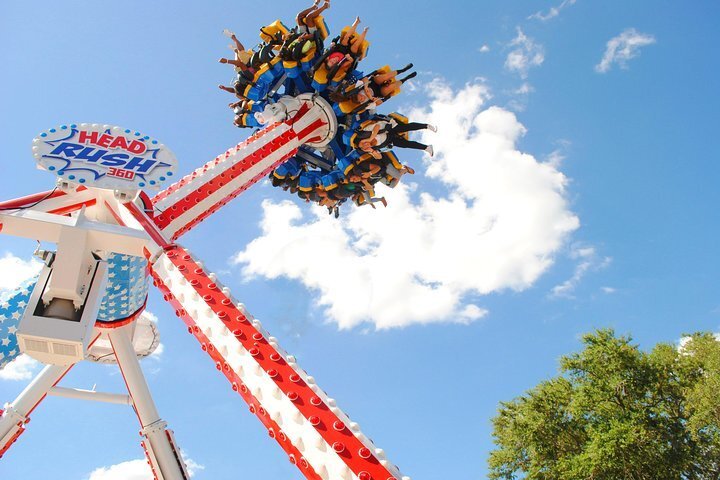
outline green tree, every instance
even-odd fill
[[[627,337],[619,337],[611,330],[605,329],[583,336],[583,351],[561,358],[560,376],[541,383],[520,397],[500,404],[498,414],[493,420],[495,448],[489,456],[490,479],[563,480],[720,480],[720,342],[710,334],[696,334],[684,338],[682,345],[659,344],[649,353],[643,352]]]

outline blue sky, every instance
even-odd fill
[[[492,447],[490,422],[499,401],[510,399],[556,372],[558,357],[579,347],[579,334],[606,325],[631,335],[644,347],[677,340],[684,332],[720,330],[717,241],[720,168],[715,143],[717,135],[718,7],[717,2],[619,1],[347,2],[336,0],[326,19],[335,31],[360,13],[372,44],[366,68],[412,61],[421,73],[411,92],[393,100],[387,108],[436,115],[438,156],[431,163],[412,152],[400,153],[417,170],[412,189],[390,192],[387,212],[347,212],[339,222],[320,221],[306,204],[288,205],[282,192],[259,184],[183,239],[183,243],[208,264],[318,382],[406,474],[414,478],[484,478],[486,455]],[[4,2],[0,7],[0,145],[0,196],[4,199],[51,188],[51,176],[35,170],[30,152],[31,138],[46,128],[68,122],[102,122],[138,129],[162,140],[178,157],[185,174],[247,136],[231,125],[230,96],[215,87],[230,80],[230,70],[216,61],[229,52],[221,29],[231,27],[246,44],[254,44],[260,26],[282,17],[289,23],[305,2],[267,2]],[[143,362],[159,407],[186,453],[202,467],[195,479],[301,477],[154,292],[148,308],[158,316],[164,352]],[[93,470],[141,458],[136,420],[130,409],[52,398],[41,404],[22,439],[0,463],[0,477],[87,479]],[[394,258],[393,271],[372,270],[382,280],[407,281],[396,272],[405,269],[425,278],[419,283],[434,293],[455,297],[421,324],[408,290],[391,291],[396,303],[340,300],[321,273],[325,270],[353,272],[355,257],[318,250],[314,232],[351,248],[366,239],[362,252],[375,259],[388,255],[387,239],[400,238],[416,256]],[[431,214],[421,194],[471,207],[481,209],[550,204],[542,221],[524,231],[519,250],[507,250],[517,237],[499,237],[495,245],[458,243],[476,226],[459,220],[458,209]],[[411,225],[450,234],[458,250],[420,249],[409,231],[372,232],[413,214],[420,218]],[[111,367],[80,365],[63,385],[121,392],[123,382]],[[296,234],[312,259],[273,257],[278,236]],[[29,259],[34,243],[2,236],[0,254]],[[467,125],[453,122],[454,114],[488,122],[463,134],[467,149],[453,150],[453,135]],[[0,380],[0,401],[11,401],[26,381]],[[338,275],[333,279],[366,296],[368,286]],[[606,71],[597,71],[612,39],[619,39]],[[485,147],[502,139],[496,164],[488,161]],[[300,211],[300,218],[261,229],[264,218],[288,218]],[[480,177],[459,178],[453,158],[465,165]],[[516,212],[505,217],[512,227],[532,222]],[[462,273],[442,266],[468,257]],[[538,196],[521,199],[525,179]],[[494,171],[509,175],[500,179],[482,175]],[[553,230],[571,217],[578,223]],[[323,267],[308,274],[308,265]]]

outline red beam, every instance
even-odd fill
[[[225,324],[239,344],[252,355],[257,363],[323,439],[352,472],[361,480],[396,480],[395,476],[381,461],[350,429],[334,412],[331,408],[278,352],[263,334],[239,308],[233,300],[217,282],[210,279],[209,274],[181,247],[174,245],[164,251],[168,258],[207,307]],[[235,390],[239,388],[242,395],[244,384],[212,342],[200,329],[186,308],[174,295],[162,277],[151,267],[154,283],[163,294],[165,300],[175,307],[177,316],[185,322],[189,330],[200,342],[203,350],[215,360],[217,369],[227,377]],[[282,431],[271,427],[267,413],[260,402],[250,396],[243,395],[243,399],[250,405],[250,411],[256,414],[268,429],[271,437],[283,438]],[[300,460],[298,467],[310,479],[303,467],[308,463],[301,457],[291,457],[291,462]]]
[[[38,193],[2,202],[0,202],[0,210],[6,210],[26,208],[35,204],[43,200],[54,198],[65,195],[67,194],[63,191],[56,189]]]

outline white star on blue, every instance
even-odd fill
[[[97,320],[104,321],[111,321],[128,317],[137,311],[144,304],[148,289],[148,283],[145,274],[147,263],[145,258],[125,255],[112,254],[108,260],[110,266],[105,296],[101,305]]]
[[[22,285],[14,292],[4,299],[0,299],[0,369],[19,355],[16,333],[18,325],[26,307],[33,288],[37,279],[32,279]]]

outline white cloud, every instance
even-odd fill
[[[468,320],[469,321],[473,321],[482,318],[488,314],[488,310],[481,308],[476,305],[472,304],[468,304],[459,312],[459,316]]]
[[[456,91],[438,79],[429,84],[430,107],[409,112],[412,119],[438,124],[439,133],[423,132],[422,141],[435,145],[436,157],[427,162],[425,176],[442,184],[433,188],[442,193],[414,192],[418,185],[403,183],[393,190],[378,190],[389,202],[388,208],[377,209],[346,207],[339,221],[329,217],[324,209],[296,205],[292,202],[263,202],[262,233],[234,257],[246,276],[285,277],[297,280],[313,291],[327,318],[348,329],[366,321],[381,329],[436,322],[467,323],[486,315],[485,309],[464,303],[464,297],[512,289],[519,291],[527,288],[552,264],[554,255],[580,223],[568,207],[565,195],[566,177],[553,167],[517,149],[517,143],[526,130],[513,113],[498,107],[485,107],[490,92],[478,81]]]
[[[571,145],[570,141],[564,139],[560,139],[555,142],[558,146],[557,148],[548,154],[545,158],[545,162],[554,167],[559,169],[566,157],[566,154]]]
[[[96,469],[90,473],[88,480],[151,480],[154,478],[146,459],[137,459],[106,467],[101,467]],[[183,455],[189,474],[192,477],[199,471],[204,469],[204,466],[198,464],[191,459]]]
[[[145,459],[139,459],[121,463],[107,467],[101,467],[90,473],[89,480],[151,480],[153,477],[149,467]]]
[[[613,294],[617,292],[617,289],[613,287],[612,287],[605,286],[601,287],[602,292],[608,294]]]
[[[148,320],[149,320],[155,324],[157,324],[159,320],[156,314],[153,313],[147,310],[144,311],[144,316],[146,316]]]
[[[513,49],[508,54],[504,65],[507,70],[519,74],[522,79],[526,79],[530,68],[542,65],[544,61],[544,47],[525,35],[521,28],[517,27],[517,36],[507,45]]]
[[[481,53],[487,53],[491,50],[489,46],[487,44],[483,44],[482,46],[478,48],[478,51]]]
[[[187,457],[181,452],[182,457],[185,462],[188,472],[191,477],[195,475],[199,471],[206,469],[204,466],[197,463],[193,460],[191,458]]]
[[[514,90],[509,91],[511,97],[507,105],[508,108],[516,112],[522,112],[526,110],[528,99],[530,94],[535,90],[533,86],[527,82],[522,82],[524,83]]]
[[[14,290],[23,283],[28,280],[37,275],[43,264],[34,258],[28,260],[24,260],[10,253],[6,253],[0,260],[0,296],[6,293]]]
[[[519,95],[528,95],[534,91],[534,87],[528,83],[526,82],[525,82],[513,92],[514,94]]]
[[[156,360],[160,360],[165,349],[164,345],[161,341],[152,353],[148,357]],[[159,320],[157,316],[153,313],[145,309],[144,315],[148,320],[157,325]]]
[[[163,343],[159,343],[155,350],[153,352],[148,358],[152,358],[158,360],[160,359],[163,353],[165,348]]]
[[[542,21],[547,21],[558,16],[559,16],[561,10],[567,7],[574,5],[576,2],[576,0],[563,0],[559,5],[552,7],[545,13],[539,11],[532,15],[527,18],[530,19],[536,19]]]
[[[627,61],[640,55],[640,48],[646,46],[656,43],[655,37],[651,35],[638,32],[633,28],[629,28],[607,42],[606,50],[600,62],[595,66],[595,70],[600,73],[604,73],[610,70],[615,63],[622,68],[627,68]]]
[[[4,367],[0,372],[0,380],[8,380],[12,381],[27,380],[31,379],[37,372],[41,366],[40,362],[37,361],[27,355],[22,354]]]
[[[678,352],[683,353],[685,353],[688,342],[692,340],[692,336],[684,336],[679,339],[678,344]],[[720,333],[714,333],[713,335],[716,340],[720,342]]]
[[[602,269],[608,266],[612,260],[610,257],[599,257],[594,247],[582,246],[575,246],[570,253],[570,258],[577,261],[572,277],[551,289],[551,297],[556,297],[573,298],[573,293],[581,281],[588,272]],[[607,291],[604,293],[613,293]]]
[[[566,157],[562,150],[556,149],[547,156],[545,161],[550,165],[558,169],[562,164]]]

